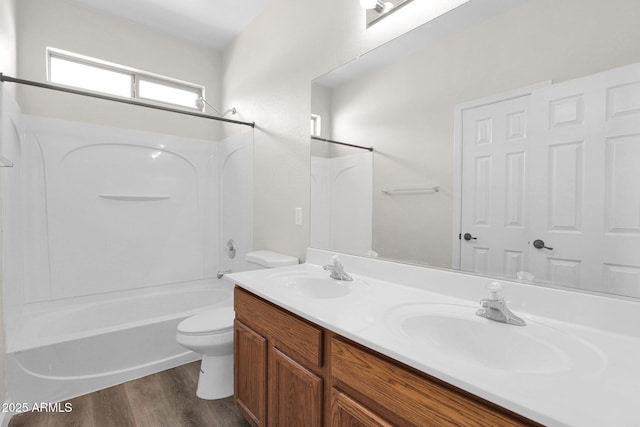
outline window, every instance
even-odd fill
[[[48,80],[53,83],[121,97],[149,100],[154,102],[191,108],[203,111],[205,106],[197,101],[204,96],[204,87],[202,86],[165,77],[119,65],[55,49],[49,48],[47,52],[48,56]]]
[[[138,97],[161,102],[167,102],[178,105],[197,108],[198,99],[201,97],[202,91],[191,88],[187,88],[177,85],[154,79],[139,78],[138,81]]]
[[[311,118],[310,127],[311,136],[320,136],[321,134],[321,118],[319,115],[311,114]]]
[[[74,86],[83,89],[106,93],[119,96],[128,97],[132,96],[133,78],[131,75],[78,62],[69,61],[65,59],[56,57],[50,57],[50,74],[49,81],[69,86]]]

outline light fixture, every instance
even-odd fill
[[[226,112],[221,113],[214,107],[209,103],[208,103],[204,97],[201,96],[197,98],[196,103],[196,107],[201,110],[202,110],[205,104],[213,109],[219,116],[223,117],[229,113],[230,111],[232,115],[236,115],[237,111],[235,107],[232,107],[232,108],[225,111]]]
[[[380,13],[384,11],[385,7],[385,3],[383,1],[379,0],[360,0],[360,4],[362,8],[369,10],[373,10],[374,9],[378,12]]]
[[[359,0],[362,8],[366,9],[366,22],[367,28],[401,7],[412,1],[413,0]]]

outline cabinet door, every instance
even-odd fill
[[[234,401],[245,417],[253,426],[266,426],[266,415],[267,387],[266,383],[267,347],[267,340],[263,337],[239,321],[235,320],[234,329]]]
[[[335,389],[332,390],[331,411],[331,421],[330,425],[333,427],[392,427],[393,425],[385,421],[367,408],[349,397],[345,394]]]
[[[271,346],[269,353],[269,425],[280,427],[320,427],[322,423],[322,414],[323,384],[322,379],[296,362],[276,348]]]

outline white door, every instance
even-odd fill
[[[640,66],[633,65],[538,89],[532,96],[532,109],[528,156],[531,161],[529,187],[530,201],[530,270],[538,279],[589,290],[597,290],[623,295],[640,296]],[[546,248],[534,248],[533,244],[536,240],[543,241]]]
[[[528,139],[527,133],[530,95],[463,110],[462,117],[462,203],[460,245],[461,270],[515,277],[516,272],[525,269],[527,264],[527,233],[526,154]]]

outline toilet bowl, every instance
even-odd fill
[[[176,339],[179,344],[193,351],[202,355],[198,384],[196,394],[199,398],[211,400],[224,398],[233,395],[233,331],[234,309],[230,306],[214,308],[190,317],[180,322],[177,328]],[[265,250],[261,250],[248,253],[245,257],[250,269],[267,268],[299,264],[298,258]]]
[[[176,339],[179,344],[193,351],[202,355],[199,378],[196,392],[197,396],[203,399],[219,399],[233,395],[233,326],[234,312],[232,306],[216,308],[190,317],[180,322],[177,328]]]

